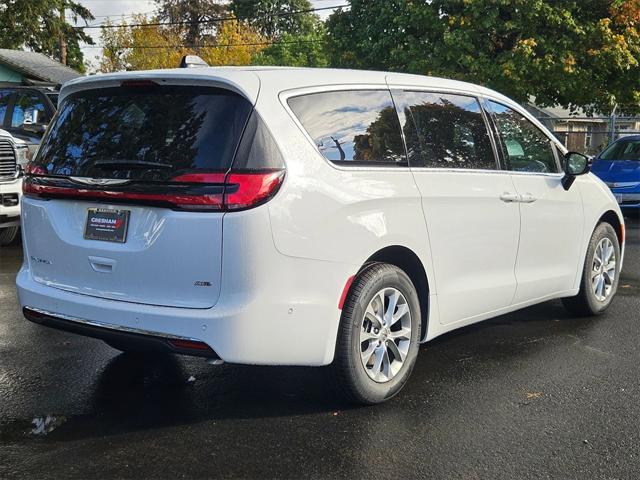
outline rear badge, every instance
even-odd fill
[[[194,286],[201,287],[208,287],[212,286],[212,283],[208,281],[195,281],[194,284]]]
[[[125,243],[127,234],[130,210],[119,210],[99,208],[89,208],[84,235],[84,239],[107,241],[112,242]]]

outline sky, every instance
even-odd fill
[[[123,15],[126,19],[132,15],[137,13],[150,14],[154,12],[156,5],[153,0],[75,0],[89,9],[96,18],[89,24],[100,24],[104,22],[109,18],[113,21],[119,22]],[[83,45],[82,49],[86,60],[89,60],[93,65],[98,63],[95,57],[100,54],[99,41],[100,33],[100,29],[90,29],[86,30],[93,38],[96,46]],[[346,3],[346,0],[310,0],[314,7],[319,8]],[[325,10],[317,13],[323,18],[329,16],[332,10]]]

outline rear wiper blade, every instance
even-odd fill
[[[142,168],[173,168],[173,165],[165,163],[145,161],[139,160],[128,160],[107,159],[103,160],[97,160],[93,162],[92,166],[119,166],[135,168],[137,167]]]

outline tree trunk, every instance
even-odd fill
[[[66,22],[65,15],[65,10],[64,5],[60,9],[60,26],[59,41],[60,61],[63,65],[67,65],[67,42],[63,26]]]

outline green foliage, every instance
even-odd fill
[[[211,20],[229,15],[226,2],[219,0],[155,0],[158,10],[157,19],[162,22],[187,22],[183,24],[175,26],[185,44],[191,46],[200,44],[204,40],[214,34],[219,22],[211,22]]]
[[[390,70],[436,75],[479,83],[496,89],[520,101],[526,101],[533,95],[541,106],[557,104],[570,108],[581,106],[589,110],[609,111],[614,103],[624,105],[626,111],[640,111],[640,0],[433,0],[429,2],[402,0],[373,1],[352,0],[350,11],[336,11],[328,20],[330,62],[335,66]]]
[[[80,71],[84,71],[83,56],[79,46],[80,41],[93,45],[93,40],[81,30],[60,18],[60,10],[65,9],[68,16],[70,13],[75,22],[80,19],[86,22],[95,19],[90,11],[79,3],[68,0],[4,0],[0,6],[0,48],[18,49],[27,48],[59,60],[59,41],[61,33],[66,38],[67,46],[67,64]]]
[[[259,53],[253,58],[252,63],[258,65],[273,65],[306,67],[324,67],[328,66],[328,59],[325,47],[326,35],[326,27],[320,22],[318,22],[306,32],[298,34],[285,33],[280,36],[276,43],[267,47]]]
[[[313,8],[309,0],[232,0],[230,6],[231,11],[241,20],[246,21],[265,37],[273,38],[285,34],[298,35],[307,33],[317,17],[311,14],[275,15],[290,12],[308,10]]]

